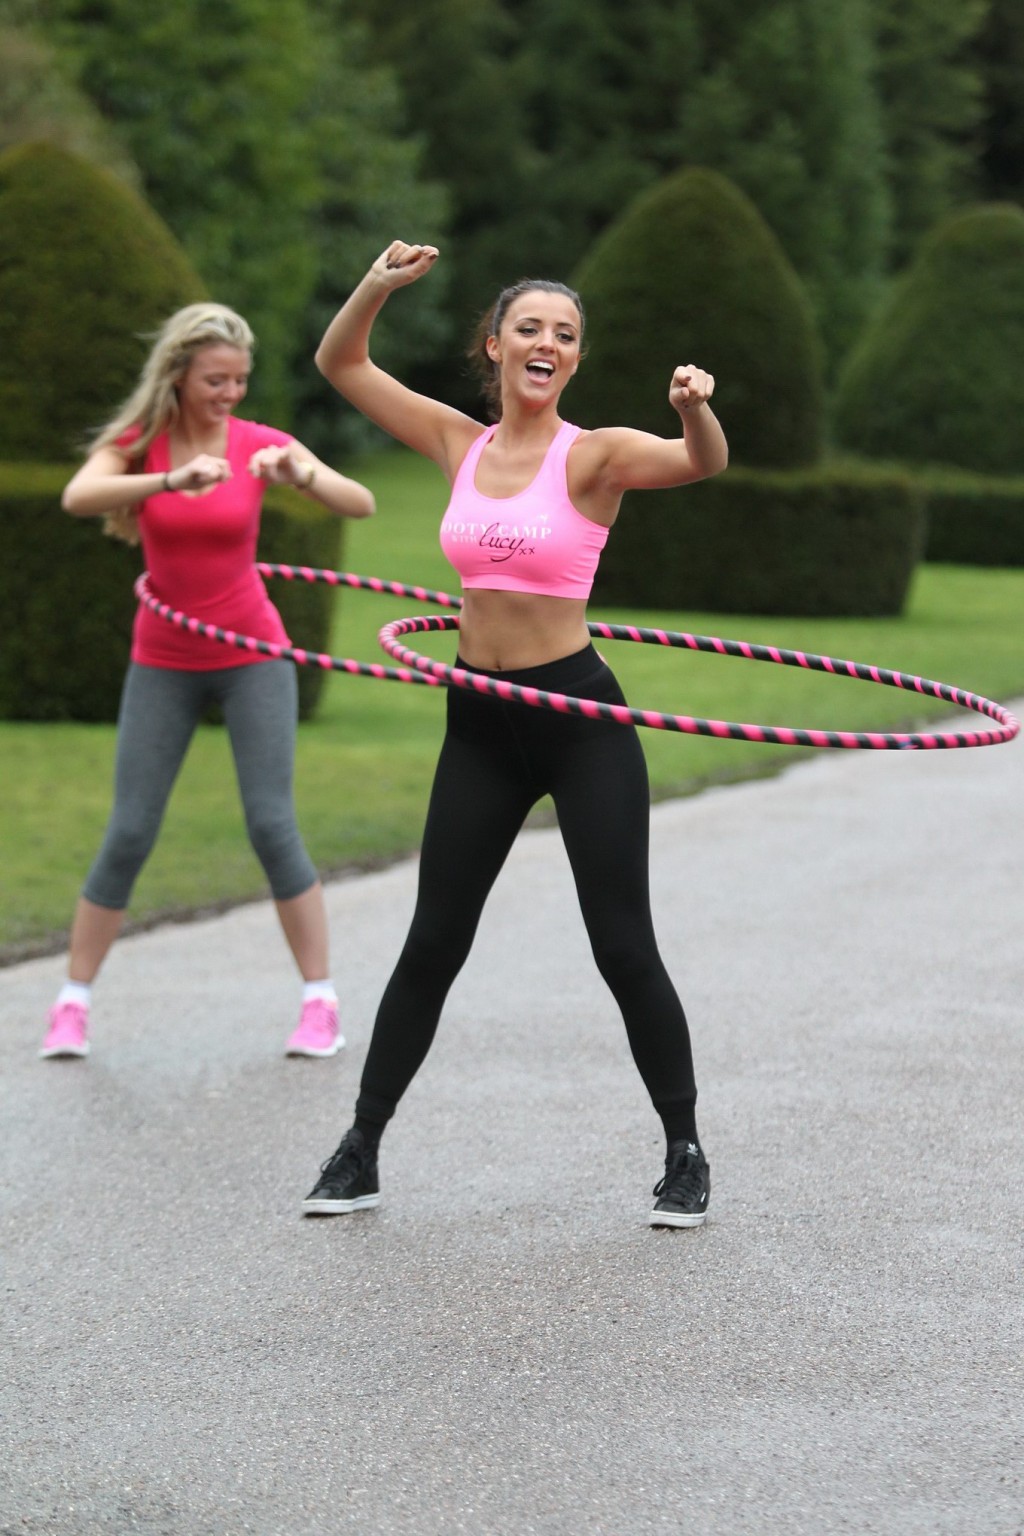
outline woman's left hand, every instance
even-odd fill
[[[315,461],[305,453],[299,454],[294,443],[281,446],[266,446],[256,451],[248,463],[248,473],[270,484],[279,484],[302,488],[306,487],[311,479],[311,469],[315,469]]]
[[[676,368],[670,385],[669,400],[673,408],[681,414],[692,412],[708,402],[714,390],[714,377],[693,365],[685,365]]]

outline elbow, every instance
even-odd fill
[[[350,399],[359,377],[359,371],[363,364],[345,357],[322,343],[314,356],[314,363],[318,371],[343,398]]]
[[[713,459],[696,467],[689,480],[693,483],[713,478],[724,472],[728,465],[728,453],[726,451]]]
[[[329,347],[326,340],[321,342],[314,356],[314,363],[318,371],[333,387],[341,392],[340,380],[343,372],[343,366],[339,359],[335,348]]]
[[[375,496],[365,487],[350,481],[343,501],[337,504],[334,509],[338,515],[350,519],[364,519],[374,515],[376,508]]]
[[[64,488],[61,497],[61,506],[63,511],[74,516],[83,516],[83,510],[74,481]]]

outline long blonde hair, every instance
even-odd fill
[[[115,443],[131,426],[141,428],[139,438],[122,450],[131,461],[141,461],[153,440],[173,425],[178,416],[177,385],[181,382],[197,352],[209,346],[224,345],[251,352],[256,341],[246,321],[225,305],[202,301],[185,307],[172,314],[157,333],[135,389],[107,424],[97,431],[89,443],[89,453]],[[138,520],[133,508],[119,508],[105,515],[103,531],[133,545],[139,542]]]

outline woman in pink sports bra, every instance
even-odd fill
[[[363,517],[375,511],[369,490],[321,463],[288,433],[234,416],[248,385],[253,337],[245,320],[223,305],[199,302],[177,312],[162,326],[132,396],[97,435],[90,454],[63,492],[64,509],[76,516],[105,517],[107,531],[141,546],[156,596],[204,621],[273,642],[288,642],[281,620],[254,566],[264,484],[294,485],[337,515]],[[166,805],[195,728],[212,702],[222,706],[251,841],[267,877],[284,933],[304,982],[300,1019],[285,1047],[289,1055],[331,1057],[341,1045],[336,994],[328,972],[328,935],[321,884],[297,828],[291,789],[298,699],[294,665],[287,661],[234,650],[171,626],[140,606],[119,713],[114,805],[105,836],[75,909],[66,981],[50,1011],[40,1055],[47,1058],[87,1055],[92,984],[120,930],[134,882],[155,841]]]
[[[674,370],[668,400],[683,424],[683,434],[670,440],[619,426],[583,432],[559,416],[560,397],[580,364],[584,321],[580,297],[560,283],[524,280],[503,292],[481,326],[474,349],[495,423],[490,427],[408,389],[376,366],[368,353],[373,322],[390,293],[428,274],[439,254],[435,248],[395,241],[381,254],[329,327],[316,356],[319,368],[344,397],[391,435],[439,464],[453,490],[441,527],[441,546],[463,580],[459,665],[566,695],[625,702],[614,676],[590,643],[585,611],[595,569],[626,490],[680,485],[721,472],[727,465],[726,439],[709,405],[715,381],[690,364]],[[649,1218],[651,1226],[692,1227],[705,1222],[710,1190],[709,1170],[697,1133],[692,1055],[686,1017],[658,951],[648,897],[649,791],[644,756],[636,731],[614,723],[547,711],[453,688],[447,694],[447,730],[434,781],[421,852],[418,897],[410,931],[378,1010],[351,1126],[302,1206],[309,1215],[349,1213],[379,1203],[378,1148],[382,1133],[431,1045],[447,992],[468,955],[484,902],[530,809],[545,794],[553,798],[597,965],[622,1011],[632,1052],[666,1134],[666,1161]]]

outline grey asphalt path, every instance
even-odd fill
[[[350,1047],[333,1062],[287,1062],[279,1053],[294,1016],[295,985],[268,905],[123,942],[95,994],[95,1051],[86,1063],[36,1061],[40,1021],[63,967],[52,959],[0,972],[0,1057],[4,1073],[3,1335],[0,1525],[2,1536],[144,1533],[148,1536],[602,1536],[872,1533],[1013,1536],[1024,1528],[1024,1299],[1021,1216],[1024,1193],[1024,751],[1019,743],[975,752],[821,755],[772,779],[656,808],[654,882],[660,937],[690,1014],[701,1086],[700,1123],[713,1171],[712,1217],[704,1230],[655,1234],[646,1221],[662,1146],[614,1010],[593,970],[557,834],[524,834],[490,902],[471,961],[452,994],[436,1047],[384,1143],[382,1207],[353,1217],[303,1221],[299,1203],[347,1120],[375,1008],[412,908],[415,864],[333,885],[328,897]]]

